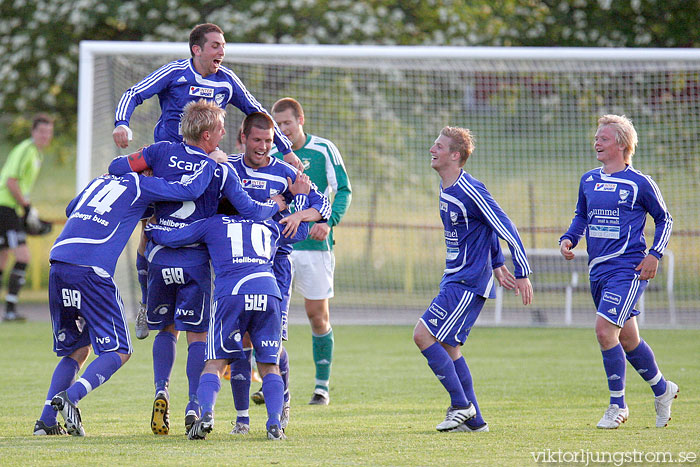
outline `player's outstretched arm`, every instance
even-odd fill
[[[527,306],[527,305],[531,304],[533,297],[533,289],[529,279],[527,277],[523,278],[515,279],[515,295],[521,295],[523,305]]]

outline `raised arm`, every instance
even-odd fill
[[[223,180],[221,192],[236,209],[241,216],[249,220],[261,221],[269,218],[276,214],[280,210],[280,206],[272,200],[263,203],[253,200],[243,188],[236,172],[228,163],[219,165],[223,168]]]

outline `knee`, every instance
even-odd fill
[[[596,329],[596,337],[601,349],[606,350],[611,348],[617,345],[620,341],[617,333],[607,327],[598,326]]]
[[[428,331],[423,324],[419,321],[414,328],[413,337],[414,342],[421,351],[424,350],[435,342],[436,340]]]
[[[132,354],[118,353],[119,358],[120,356],[121,361],[121,365],[123,365],[130,359],[131,355]]]

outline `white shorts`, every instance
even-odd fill
[[[333,280],[335,261],[334,255],[332,251],[313,250],[293,250],[290,256],[292,267],[292,273],[294,289],[307,299],[316,300],[332,298],[334,296],[333,285]]]

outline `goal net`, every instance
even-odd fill
[[[536,325],[589,325],[595,317],[589,292],[584,244],[578,249],[582,260],[566,263],[557,253],[557,241],[572,219],[581,174],[598,165],[591,146],[598,116],[607,113],[625,114],[633,120],[640,136],[634,166],[655,178],[674,217],[674,229],[669,248],[676,258],[663,258],[661,271],[644,296],[646,326],[700,326],[700,133],[700,52],[690,50],[407,47],[228,44],[225,65],[235,71],[251,92],[268,110],[279,97],[292,96],[305,107],[305,131],[333,140],[343,156],[353,190],[352,203],[341,224],[335,228],[335,296],[330,305],[359,323],[368,316],[391,323],[413,323],[437,293],[445,256],[443,229],[437,212],[438,176],[430,167],[428,150],[444,125],[469,127],[476,137],[476,150],[464,168],[484,183],[518,227],[526,248],[533,251],[535,302],[527,308],[509,290],[486,305],[479,324]],[[104,172],[111,158],[121,153],[112,140],[114,109],[123,92],[162,64],[189,55],[187,43],[165,43],[81,42],[78,183],[82,188],[90,178]],[[160,107],[154,97],[136,109],[131,121],[134,138],[132,149],[150,143]],[[133,308],[138,299],[134,268],[135,243],[131,243],[121,260],[117,278],[126,302]],[[235,134],[244,114],[229,106],[223,150],[233,152]],[[653,238],[653,220],[649,218],[646,233],[648,244]],[[296,293],[292,302],[293,314],[303,306]]]

